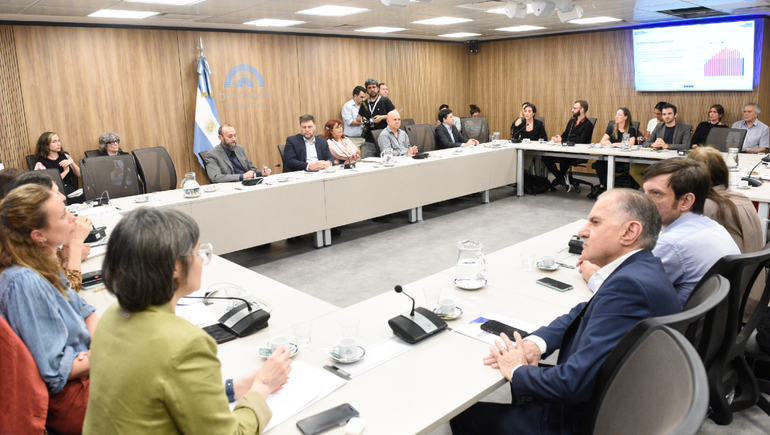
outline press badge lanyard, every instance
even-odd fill
[[[381,97],[382,96],[378,96],[370,110],[370,114],[372,117],[374,116],[374,112],[379,101]]]

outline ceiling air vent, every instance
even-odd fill
[[[665,14],[685,19],[690,19],[721,16],[730,15],[727,13],[704,7],[694,7],[692,8],[684,8],[669,10],[663,10],[657,11],[658,13]]]

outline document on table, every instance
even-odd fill
[[[314,368],[300,361],[294,361],[292,365],[289,382],[285,385],[283,389],[269,396],[266,401],[273,415],[263,432],[267,432],[344,385],[347,381],[330,373]],[[236,402],[231,402],[229,408],[234,409]]]
[[[512,318],[489,312],[455,329],[455,332],[474,338],[494,346],[495,340],[501,338],[497,335],[482,331],[479,326],[488,320],[496,320],[510,326],[530,332],[536,330],[537,326]]]
[[[217,319],[208,307],[203,303],[196,299],[197,303],[186,305],[177,305],[175,311],[176,315],[183,318],[196,326],[203,326],[216,323]]]

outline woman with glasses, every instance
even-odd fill
[[[99,319],[93,306],[86,303],[70,286],[64,275],[61,260],[57,254],[60,246],[70,244],[77,231],[74,216],[68,212],[60,195],[41,185],[31,184],[12,189],[0,204],[0,313],[25,345],[32,356],[49,393],[48,412],[46,426],[57,433],[68,434],[81,434],[89,394],[90,344]]]
[[[117,133],[109,132],[104,132],[99,137],[99,148],[100,155],[105,156],[109,155],[113,156],[118,155],[127,155],[128,153],[123,151],[120,147],[120,138]]]
[[[104,284],[118,300],[105,313],[92,343],[91,388],[83,434],[115,434],[130,433],[153,434],[187,433],[216,434],[257,434],[263,431],[272,415],[264,399],[282,388],[291,369],[288,351],[278,347],[262,366],[239,379],[222,381],[216,342],[202,329],[175,315],[176,302],[200,288],[202,269],[212,258],[212,245],[199,243],[199,227],[191,217],[175,210],[140,208],[128,213],[117,225],[111,234],[103,266]],[[228,401],[236,401],[235,409],[231,412]]]
[[[337,119],[332,119],[327,122],[323,132],[323,136],[328,142],[329,149],[337,164],[354,162],[361,157],[361,152],[344,133],[344,127],[342,121]]]

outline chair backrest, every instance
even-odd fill
[[[418,147],[419,152],[424,152],[436,150],[435,131],[430,124],[416,124],[408,126],[406,131],[409,137],[410,145]]]
[[[28,155],[25,157],[28,167],[29,170],[34,170],[35,165],[37,160],[35,156],[33,155]]]
[[[284,144],[278,144],[277,147],[281,158],[283,170],[288,171],[286,167],[286,163],[284,155],[285,146],[287,146]]]
[[[362,158],[375,157],[380,157],[381,152],[378,143],[378,139],[380,135],[385,129],[379,129],[371,131],[374,142],[364,142],[362,149]]]
[[[473,117],[461,119],[463,136],[470,139],[475,139],[479,141],[479,143],[489,143],[489,129],[487,119],[483,117],[473,118]]]
[[[538,116],[534,117],[534,119],[539,120],[545,127],[545,118],[543,117],[536,117]]]
[[[415,123],[414,119],[409,118],[405,118],[401,120],[401,128],[403,129],[407,126],[411,125],[415,125]]]
[[[724,327],[727,316],[730,282],[724,277],[717,274],[699,282],[688,299],[682,311],[676,314],[656,318],[660,323],[670,327],[685,336],[697,351],[707,370],[713,362],[724,334]]]
[[[203,163],[204,167],[204,172],[206,169],[206,158],[205,158],[208,152],[209,151],[200,151],[198,154],[200,158]],[[283,157],[281,153],[281,157],[283,161]],[[279,150],[280,152],[280,147]]]
[[[722,152],[727,152],[728,148],[737,148],[741,150],[747,131],[748,130],[729,128],[712,128],[709,132],[706,141],[704,145],[712,146]]]
[[[638,324],[625,335],[607,357],[600,369],[586,416],[585,433],[599,435],[636,434],[697,434],[705,420],[708,409],[708,383],[705,369],[696,351],[681,334],[653,319],[646,319]]]
[[[597,121],[597,118],[593,118],[587,117],[587,118],[592,124],[593,125],[595,126]]]
[[[63,195],[65,192],[61,176],[61,174],[58,169],[45,169],[40,171],[50,176],[53,181],[57,186],[59,190]]]
[[[378,129],[376,130],[371,130],[375,143],[376,144],[378,143],[378,139],[380,135],[384,130],[385,129]]]
[[[757,252],[724,256],[703,276],[702,281],[718,274],[728,279],[730,283],[727,312],[721,339],[708,372],[712,412],[709,417],[719,425],[729,424],[733,419],[732,412],[752,407],[760,396],[755,378],[744,358],[745,347],[752,333],[767,310],[770,294],[767,290],[767,279],[765,283],[765,289],[755,309],[744,325],[743,320],[750,291],[761,272],[770,265],[770,244]],[[740,391],[730,402],[727,396],[737,387]]]
[[[145,186],[145,192],[150,193],[158,191],[173,190],[177,188],[177,176],[173,162],[165,147],[160,146],[135,150],[131,152],[136,160],[138,172]]]
[[[119,155],[117,156],[104,156],[80,159],[80,167],[85,200],[91,200],[101,196],[105,191],[111,199],[141,194],[143,190],[139,184],[137,170],[132,155]]]
[[[84,154],[86,158],[93,157],[98,157],[102,155],[101,151],[97,149],[95,150],[88,150],[84,152]]]

